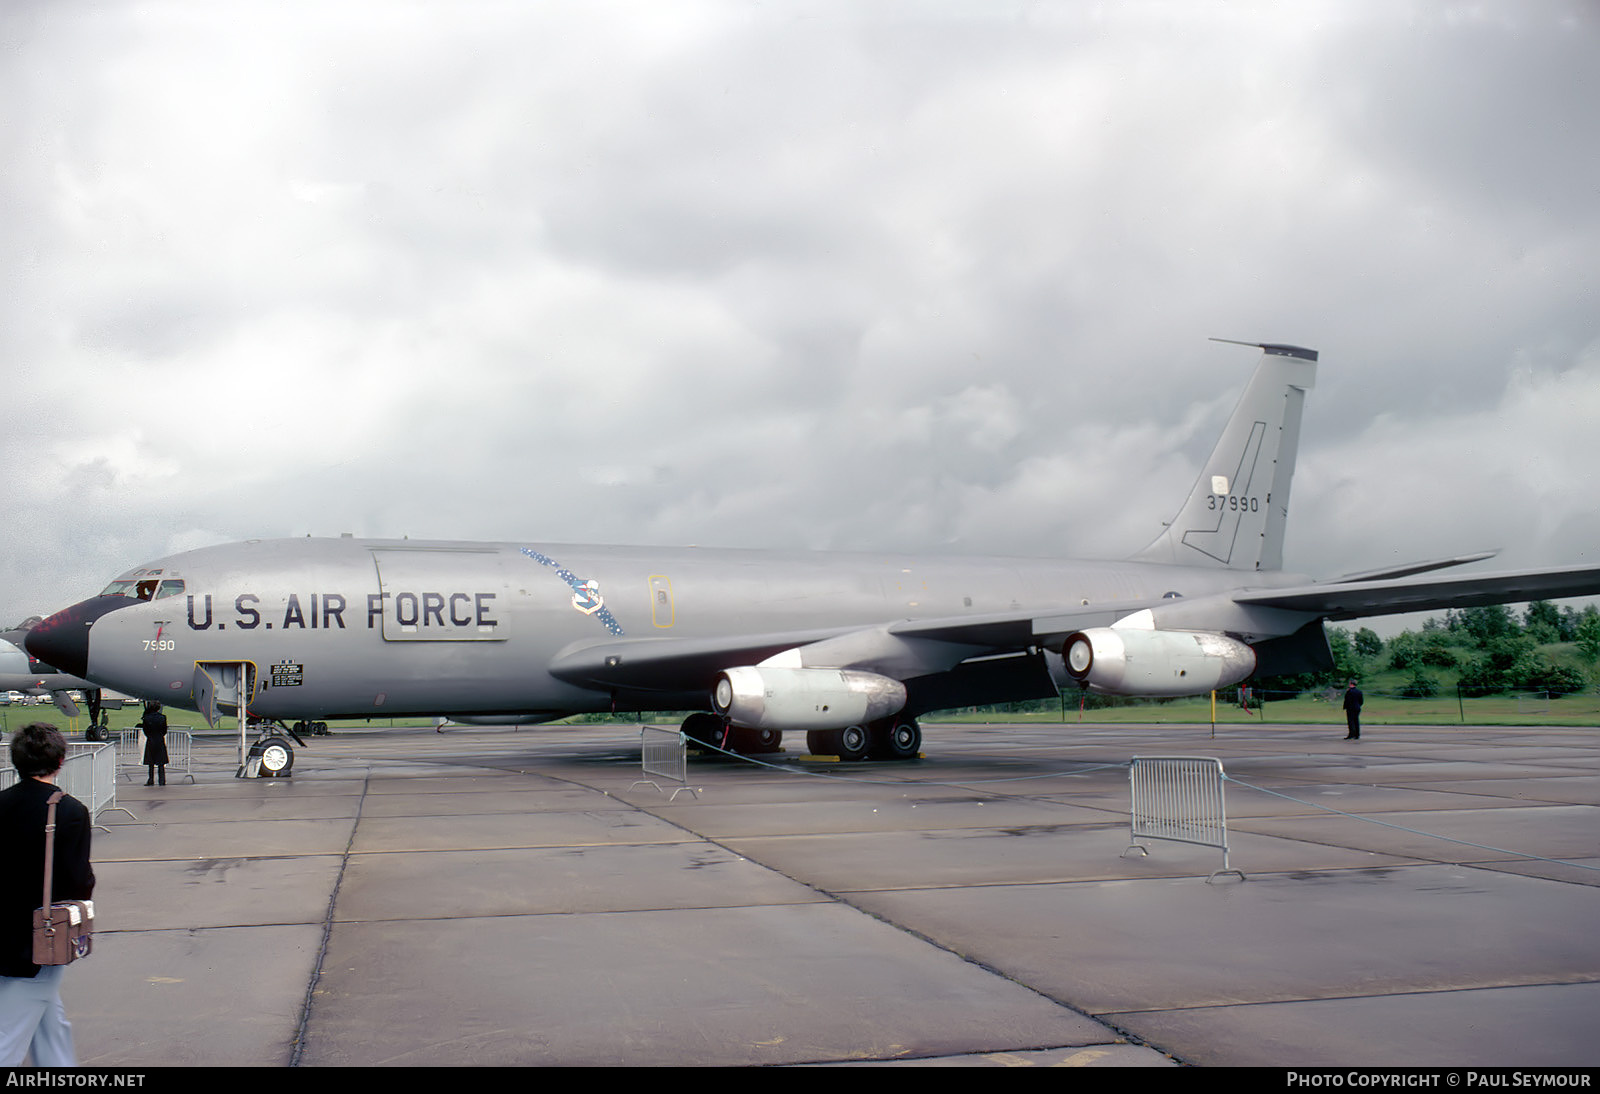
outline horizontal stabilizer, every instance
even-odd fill
[[[1383,568],[1349,574],[1331,580],[1338,583],[1381,580],[1399,578],[1467,564],[1493,558],[1499,554],[1499,549],[1449,558],[1416,562],[1396,567]]]
[[[1472,607],[1568,597],[1600,595],[1600,566],[1589,565],[1540,570],[1526,570],[1466,576],[1435,577],[1416,580],[1397,579],[1336,582],[1232,594],[1234,603],[1304,612],[1339,620],[1378,615]]]

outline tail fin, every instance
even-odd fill
[[[1264,355],[1181,510],[1161,535],[1135,556],[1136,560],[1239,570],[1274,570],[1282,567],[1282,548],[1305,394],[1314,384],[1318,353],[1313,350],[1282,344],[1234,343],[1259,347]]]

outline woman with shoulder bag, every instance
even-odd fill
[[[66,759],[66,743],[58,729],[46,723],[32,723],[16,731],[10,743],[11,760],[21,779],[0,798],[0,930],[0,1066],[18,1066],[31,1052],[34,1067],[75,1066],[76,1059],[59,989],[65,965],[41,965],[34,963],[33,922],[44,888],[46,828],[50,798],[58,792],[54,782]],[[90,861],[90,820],[86,806],[67,794],[56,803],[50,887],[52,901],[90,900],[96,882]]]

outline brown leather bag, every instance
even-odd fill
[[[53,859],[57,804],[65,793],[58,789],[49,797],[46,828],[42,906],[34,911],[33,930],[33,963],[40,965],[65,965],[92,952],[93,902],[76,900],[51,903]]]

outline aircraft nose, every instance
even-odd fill
[[[22,642],[28,653],[64,674],[87,677],[90,626],[94,621],[112,611],[138,602],[119,596],[98,596],[69,607],[48,617],[26,633]]]

